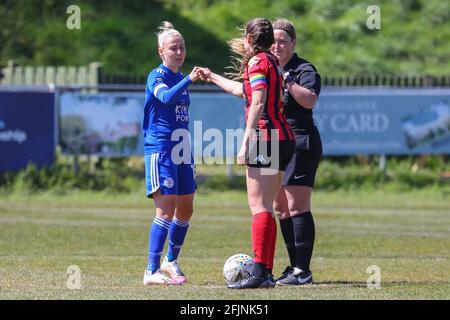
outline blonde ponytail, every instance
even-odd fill
[[[167,21],[163,21],[158,28],[158,32],[156,33],[158,40],[158,44],[159,48],[162,48],[164,43],[165,39],[170,36],[179,36],[183,38],[180,32],[174,29],[174,27],[172,23]]]

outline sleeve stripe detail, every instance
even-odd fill
[[[255,81],[257,81],[261,80],[265,82],[266,82],[265,77],[263,74],[256,74],[252,76],[251,76],[249,80],[250,80],[251,83]]]
[[[265,86],[266,85],[266,81],[264,80],[257,80],[255,81],[254,81],[250,83],[252,88],[257,87],[255,86],[261,85]]]
[[[162,88],[168,88],[168,86],[166,84],[162,83],[158,85],[154,88],[154,94],[156,98],[158,94],[158,91]]]

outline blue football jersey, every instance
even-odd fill
[[[171,141],[172,132],[177,129],[183,129],[188,130],[189,118],[188,114],[190,102],[189,96],[187,88],[192,82],[188,76],[185,77],[181,72],[175,73],[162,64],[159,67],[151,71],[148,77],[146,87],[143,127],[144,143],[144,153],[148,155],[157,152],[170,152],[179,141]]]

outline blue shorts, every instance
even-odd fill
[[[150,199],[154,193],[159,189],[162,195],[185,195],[194,193],[196,189],[194,161],[191,158],[191,164],[174,164],[171,159],[170,153],[165,152],[161,153],[155,153],[144,156],[146,179],[146,194]]]

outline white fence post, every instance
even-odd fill
[[[51,66],[49,66],[44,69],[46,69],[45,74],[45,84],[54,83],[55,83],[55,67]]]
[[[24,83],[27,85],[33,85],[34,83],[34,78],[35,68],[31,66],[26,66],[24,69]]]
[[[101,65],[102,64],[98,62],[94,62],[89,64],[88,79],[87,80],[88,85],[92,87],[97,88],[99,84],[99,73]],[[90,91],[91,93],[95,93],[98,91],[95,89],[91,89]]]
[[[96,92],[100,79],[100,75],[101,63],[97,62],[90,63],[88,66],[82,66],[78,67],[72,66],[21,66],[15,65],[14,60],[9,60],[6,67],[2,69],[3,76],[2,83],[10,85],[47,85],[51,83],[58,85],[70,85],[89,86],[91,92]]]
[[[12,84],[19,84],[23,83],[23,67],[21,66],[18,66],[14,67],[14,68]]]
[[[66,67],[64,66],[58,66],[56,70],[56,75],[55,84],[59,85],[63,85],[67,84],[66,81]]]
[[[34,84],[38,85],[41,84],[45,83],[45,70],[43,66],[39,66],[37,67],[36,67],[35,71]]]
[[[6,84],[11,84],[13,83],[14,67],[14,61],[12,60],[8,60],[7,67],[3,69],[4,73],[4,78],[3,82]]]

